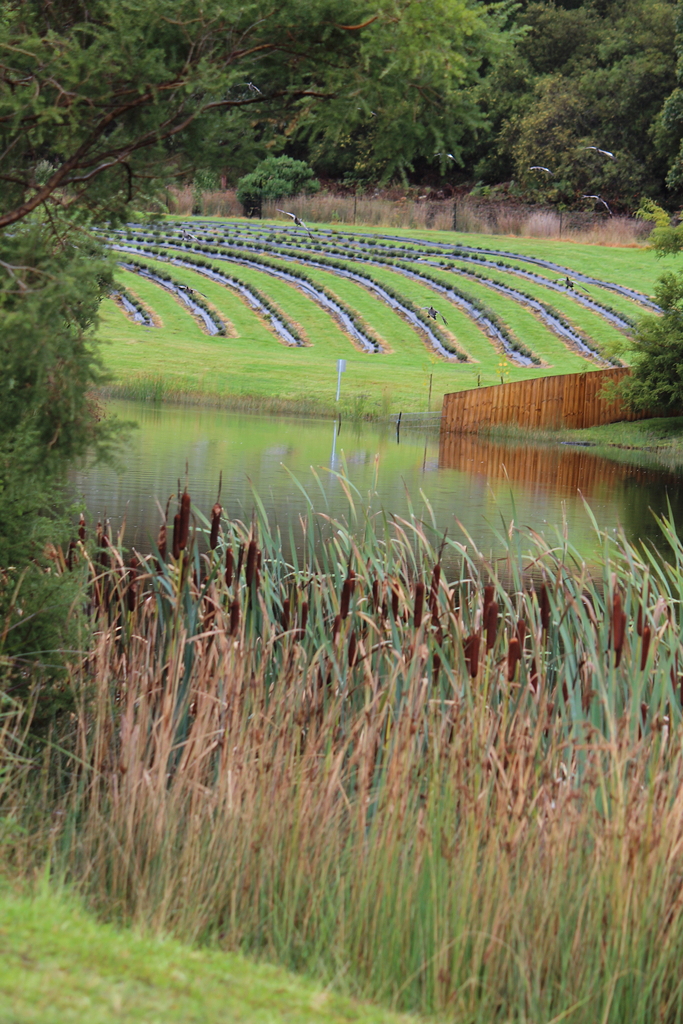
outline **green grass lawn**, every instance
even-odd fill
[[[532,312],[477,280],[429,268],[430,274],[469,293],[493,309],[515,337],[543,361],[544,367],[521,368],[501,355],[478,325],[427,283],[412,280],[389,268],[367,267],[369,275],[420,307],[432,303],[447,314],[448,327],[444,327],[471,361],[459,364],[439,358],[420,333],[364,286],[327,271],[304,267],[306,275],[332,292],[357,314],[359,323],[382,341],[387,351],[381,355],[361,352],[337,322],[297,288],[258,269],[215,261],[214,266],[224,272],[233,273],[262,292],[301,332],[306,348],[286,348],[263,317],[255,313],[238,293],[191,270],[170,266],[173,277],[202,293],[227,323],[229,337],[208,337],[186,307],[161,287],[128,271],[118,271],[120,281],[155,313],[163,326],[151,330],[132,323],[111,300],[103,304],[100,334],[105,342],[105,361],[112,378],[111,394],[132,398],[151,397],[221,404],[263,411],[330,412],[335,406],[337,359],[346,359],[340,410],[345,415],[438,410],[444,393],[510,380],[595,369],[595,365],[570,349]],[[392,234],[409,240],[450,241],[545,257],[572,268],[650,293],[664,265],[644,248],[620,248],[541,240],[451,233],[357,228],[356,234]],[[620,338],[617,330],[567,296],[551,292],[540,283],[521,281],[501,270],[489,271],[492,278],[505,280],[554,306],[567,320],[607,348]],[[600,299],[619,309],[635,305],[599,288]]]
[[[4,885],[0,889],[0,1024],[200,1024],[352,1024],[407,1024],[410,1018],[346,999],[277,968],[252,962],[238,954],[192,948],[170,938],[148,937],[98,922],[70,900],[47,893],[33,897],[15,894]]]

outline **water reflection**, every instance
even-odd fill
[[[215,500],[220,472],[223,477],[222,501],[229,515],[249,519],[255,506],[254,489],[259,495],[273,524],[281,526],[285,539],[309,504],[301,488],[309,493],[317,509],[337,518],[349,518],[349,504],[338,474],[344,469],[358,493],[355,504],[405,517],[411,500],[417,511],[449,536],[460,538],[459,521],[485,553],[500,549],[497,533],[512,520],[549,535],[566,520],[572,541],[588,556],[597,548],[582,496],[588,500],[600,526],[613,529],[622,524],[630,538],[658,539],[659,532],[649,509],[663,514],[670,500],[677,520],[683,511],[681,477],[656,466],[604,458],[591,449],[514,447],[453,435],[442,438],[402,428],[399,439],[394,426],[356,425],[278,417],[251,416],[214,410],[148,406],[129,403],[112,403],[115,412],[141,425],[132,437],[121,472],[100,468],[73,476],[73,485],[94,517],[108,516],[116,530],[126,518],[126,541],[144,548],[158,530],[158,499],[163,505],[187,472],[194,503],[207,512]]]

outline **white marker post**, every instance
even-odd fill
[[[337,363],[338,377],[336,399],[338,403],[340,396],[341,378],[341,374],[346,371],[346,359],[338,359]]]

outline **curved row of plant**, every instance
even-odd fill
[[[517,267],[501,259],[494,262],[480,255],[463,251],[462,253],[451,252],[447,255],[450,260],[476,261],[480,265],[501,270],[507,273],[537,282],[545,287],[566,295],[569,290],[566,286],[532,271]],[[573,300],[597,313],[619,328],[628,329],[634,325],[634,319],[604,303],[599,302],[591,296],[581,294],[577,291],[571,290],[570,295]],[[417,250],[404,246],[383,246],[385,256],[393,258],[421,260],[425,257],[435,257],[441,260],[441,266],[446,266],[443,252],[431,246],[419,250],[419,256]],[[336,238],[328,244],[317,245],[314,241],[309,247],[314,250],[330,251],[334,254],[345,255],[350,252],[353,258],[357,258],[352,245],[353,239],[347,239],[340,250],[333,247],[338,246],[340,241]],[[276,241],[276,237],[263,229],[251,229],[249,233],[254,239],[265,239],[266,246]],[[299,248],[301,239],[298,235],[294,241],[284,243],[288,247]],[[371,242],[356,243],[364,250],[370,252],[373,248]]]
[[[563,343],[567,343],[585,358],[612,365],[622,365],[619,360],[605,354],[595,342],[578,332],[557,310],[527,293],[510,287],[469,269],[458,270],[451,262],[446,268],[456,273],[475,277],[487,286],[504,294],[537,313],[546,325]],[[512,359],[522,365],[541,364],[540,359],[525,345],[517,339],[498,320],[487,325],[489,336],[497,340]],[[346,264],[322,255],[314,260],[308,254],[308,246],[301,246],[297,237],[297,244],[284,247],[268,242],[261,245],[260,249],[280,255],[283,248],[295,250],[297,256],[287,255],[315,267],[322,260],[326,267],[342,273],[349,272]],[[414,271],[388,257],[375,256],[371,259],[365,256],[353,255],[351,259],[378,266],[386,266],[394,270],[411,275]],[[258,248],[248,243],[230,239],[217,246],[213,237],[211,246],[201,241],[194,242],[194,247],[206,252],[224,248]],[[443,286],[435,279],[423,274],[423,279],[445,293]],[[483,310],[479,308],[476,316],[466,309],[475,321],[481,321]],[[477,308],[471,296],[460,295],[464,300]],[[178,244],[185,246],[193,244],[181,240]],[[385,285],[386,290],[391,294],[391,289]]]
[[[293,347],[301,347],[305,345],[295,325],[285,318],[269,299],[254,288],[237,278],[217,272],[206,261],[196,261],[188,257],[183,260],[171,260],[175,265],[196,271],[212,279],[237,291],[248,301],[252,308],[263,314],[267,321],[286,344]],[[144,256],[151,256],[151,249],[142,247],[136,248],[112,245],[118,251],[129,252]],[[156,261],[160,257],[152,257]],[[140,263],[144,268],[148,265]]]
[[[131,260],[126,262],[120,261],[119,265],[126,269],[137,273],[154,281],[174,294],[202,321],[209,335],[214,336],[225,336],[227,332],[226,325],[201,297],[193,290],[188,288],[165,271],[157,268],[153,269],[137,260]],[[127,252],[131,251],[120,247],[114,247],[119,251]]]
[[[588,339],[578,332],[557,310],[528,293],[513,288],[470,269],[458,270],[453,263],[447,263],[444,268],[460,274],[475,277],[488,287],[500,292],[535,311],[555,335],[575,348],[584,357],[613,365],[621,365],[620,361],[604,354],[592,339]],[[525,357],[520,362],[526,366],[531,362],[540,364],[538,357],[533,354],[529,348],[517,339],[506,328],[501,331],[499,322],[491,325],[500,342],[508,353],[514,358],[514,351]],[[436,279],[426,274],[418,272],[387,256],[359,257],[355,254],[351,259],[377,266],[385,266],[403,273],[415,274],[443,292],[447,291]],[[306,250],[302,250],[296,245],[297,258],[314,266]],[[322,256],[323,260],[335,269],[346,269],[345,264]],[[262,247],[267,251],[278,252],[281,248],[270,243]],[[476,308],[471,296],[461,294],[462,298]],[[231,246],[242,247],[242,243],[230,242]],[[473,318],[479,320],[482,310]]]
[[[431,239],[408,239],[404,237],[381,234],[365,235],[361,232],[347,232],[336,229],[315,230],[315,238],[328,237],[337,244],[340,238],[353,238],[360,246],[390,249],[393,243],[399,243],[403,247],[422,251],[426,254],[460,256],[473,258],[491,256],[498,260],[509,260],[536,265],[565,276],[570,276],[577,281],[617,293],[641,305],[659,311],[658,305],[647,295],[634,289],[580,272],[553,261],[508,251],[456,243],[441,242]],[[269,225],[267,229],[274,239],[277,235],[305,239],[303,233],[288,226]],[[251,224],[234,225],[234,230],[240,234],[248,233],[254,230]],[[204,226],[200,222],[193,225],[193,230],[203,230],[216,229],[216,224],[208,221]],[[228,225],[220,225],[223,230],[229,230]],[[130,230],[140,225],[129,225]]]
[[[154,327],[156,326],[151,316],[139,300],[127,289],[121,285],[117,285],[116,289],[112,289],[111,295],[121,306],[126,314],[135,322],[147,327]]]
[[[309,266],[319,269],[336,271],[342,275],[358,282],[374,291],[393,308],[401,313],[426,335],[434,348],[447,358],[454,358],[460,362],[468,362],[468,356],[429,319],[419,308],[389,287],[378,282],[370,275],[352,271],[343,265],[322,258],[318,260],[305,259],[305,263]],[[308,278],[303,271],[289,267],[285,270],[274,261],[257,254],[250,254],[248,258],[237,253],[226,252],[223,246],[196,244],[190,250],[206,253],[217,259],[254,267],[284,279],[294,278],[294,282],[305,282],[308,287],[322,292],[331,297],[329,292]],[[171,242],[165,242],[161,244],[166,248],[187,247],[175,245]],[[165,252],[165,248],[150,247],[150,252]],[[353,311],[349,310],[347,314],[355,319]],[[333,297],[334,302],[341,304],[337,298]],[[375,346],[378,342],[370,342]]]

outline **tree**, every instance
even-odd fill
[[[655,297],[662,310],[662,316],[648,314],[640,318],[634,337],[635,354],[631,374],[619,386],[620,395],[629,408],[640,411],[665,412],[671,414],[680,413],[683,409],[683,273],[676,274],[669,272],[661,277],[655,289]]]
[[[253,209],[259,209],[263,200],[277,200],[302,193],[311,193],[318,190],[319,186],[309,165],[303,161],[295,160],[288,157],[275,157],[271,156],[260,162],[252,172],[242,177],[238,185],[237,198],[248,212]]]

